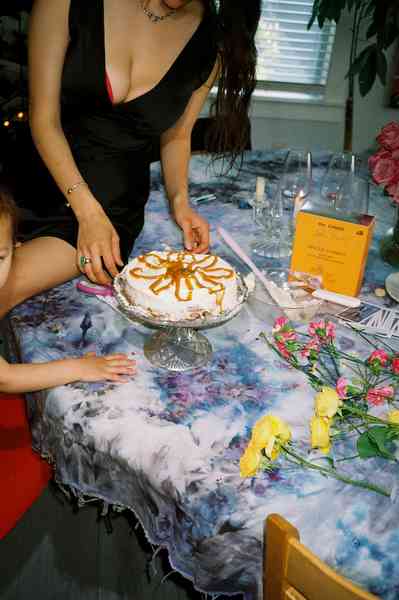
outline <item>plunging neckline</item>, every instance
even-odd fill
[[[103,66],[103,75],[102,79],[103,83],[103,88],[106,93],[108,100],[112,107],[116,108],[122,106],[126,106],[140,100],[156,91],[157,89],[169,75],[183,54],[195,38],[205,20],[205,16],[203,16],[201,20],[190,37],[181,49],[173,61],[159,81],[150,89],[143,93],[129,100],[114,103],[111,100],[108,93],[106,82],[107,73],[106,56],[105,29],[105,1],[101,0],[102,4],[102,34]],[[108,76],[111,89],[112,89],[112,84]]]

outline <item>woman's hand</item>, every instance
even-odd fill
[[[174,209],[174,219],[183,231],[184,243],[185,249],[194,253],[207,253],[209,246],[209,226],[208,222],[189,206],[185,206],[187,207]]]
[[[120,254],[119,237],[114,227],[104,212],[100,210],[94,214],[79,219],[79,229],[77,245],[77,260],[79,269],[92,281],[96,283],[105,285],[111,283],[112,280],[110,276],[115,277],[118,273],[118,267],[124,266]]]

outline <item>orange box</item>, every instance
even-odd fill
[[[373,233],[375,218],[369,215],[360,215],[336,218],[336,214],[317,212],[313,209],[304,209],[297,214],[296,225],[291,264],[291,270],[304,272],[314,275],[321,275],[323,288],[330,291],[351,296],[357,296],[361,287],[369,249]]]

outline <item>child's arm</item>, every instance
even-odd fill
[[[107,380],[117,382],[128,382],[126,376],[131,375],[135,372],[135,361],[130,359],[124,354],[117,354],[106,356],[97,356],[92,352],[81,358],[67,359],[37,364],[10,364],[0,357],[0,392],[16,393],[36,391],[78,381],[94,381]]]

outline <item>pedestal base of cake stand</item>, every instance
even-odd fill
[[[146,357],[154,366],[177,372],[183,372],[188,371],[202,367],[210,362],[212,355],[212,346],[206,337],[194,329],[183,327],[166,327],[161,329],[147,339],[144,345],[144,353]]]

